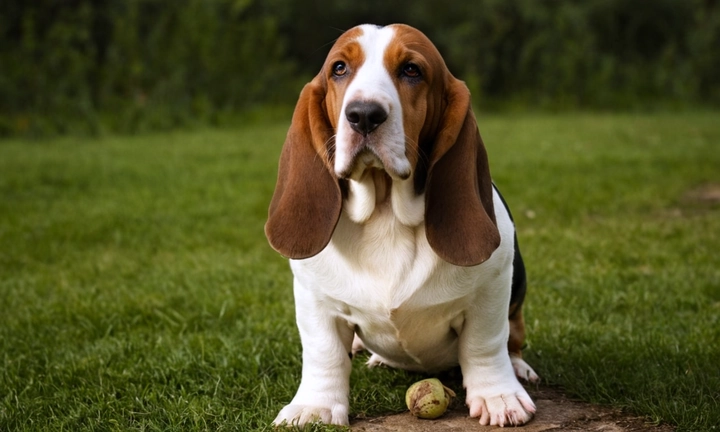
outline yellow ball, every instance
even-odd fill
[[[450,389],[446,387],[436,378],[431,378],[416,382],[408,388],[405,399],[407,406],[413,416],[425,419],[434,419],[442,416],[445,412],[452,398],[455,397],[455,393]]]

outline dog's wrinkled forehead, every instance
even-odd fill
[[[398,65],[408,61],[419,62],[427,79],[434,78],[433,74],[444,69],[445,65],[441,55],[433,44],[422,32],[409,26],[397,24],[382,27],[368,24],[355,27],[342,34],[336,41],[330,51],[323,66],[323,72],[326,77],[331,77],[333,73],[333,67],[340,61],[344,62],[349,69],[350,75],[357,72],[366,62],[370,58],[380,58],[383,66],[391,75],[395,74]]]

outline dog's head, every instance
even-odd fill
[[[333,45],[320,72],[301,92],[281,156],[277,186],[271,203],[265,231],[271,245],[286,257],[301,259],[315,255],[328,245],[341,212],[343,196],[348,194],[347,182],[358,181],[370,170],[380,171],[391,182],[411,182],[416,195],[425,197],[424,220],[428,242],[436,253],[448,262],[459,265],[476,265],[486,260],[499,245],[500,237],[495,224],[491,182],[486,153],[478,132],[467,87],[450,73],[437,49],[423,33],[406,25],[377,26],[363,25],[347,31]]]

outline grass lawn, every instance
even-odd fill
[[[4,140],[0,146],[0,431],[176,430],[267,430],[277,411],[292,398],[300,376],[300,346],[295,324],[288,263],[268,247],[262,230],[275,181],[277,160],[288,124],[268,122],[231,130],[211,130],[96,139],[68,138],[31,142]],[[720,422],[720,113],[697,113],[630,115],[591,114],[480,116],[480,128],[488,148],[493,176],[514,211],[530,281],[526,307],[528,342],[526,357],[546,382],[584,400],[617,406],[656,422],[670,423],[686,431],[713,430]],[[352,376],[351,415],[373,415],[404,411],[404,391],[419,376],[389,369],[366,370],[358,358]]]

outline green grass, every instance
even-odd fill
[[[261,123],[239,129],[181,132],[140,136],[0,142],[0,430],[52,431],[129,430],[149,431],[194,430],[267,430],[276,413],[293,396],[300,374],[300,347],[294,319],[290,272],[285,261],[267,246],[262,230],[276,175],[276,163],[288,123]],[[720,422],[720,203],[699,199],[689,192],[708,184],[720,185],[720,123],[716,112],[641,115],[531,115],[480,117],[480,125],[491,159],[493,175],[513,209],[530,278],[526,310],[528,341],[526,357],[547,383],[563,387],[568,394],[593,402],[610,404],[687,431],[710,430]],[[375,415],[404,410],[404,390],[418,376],[388,369],[366,370],[357,358],[352,377],[352,414]]]

